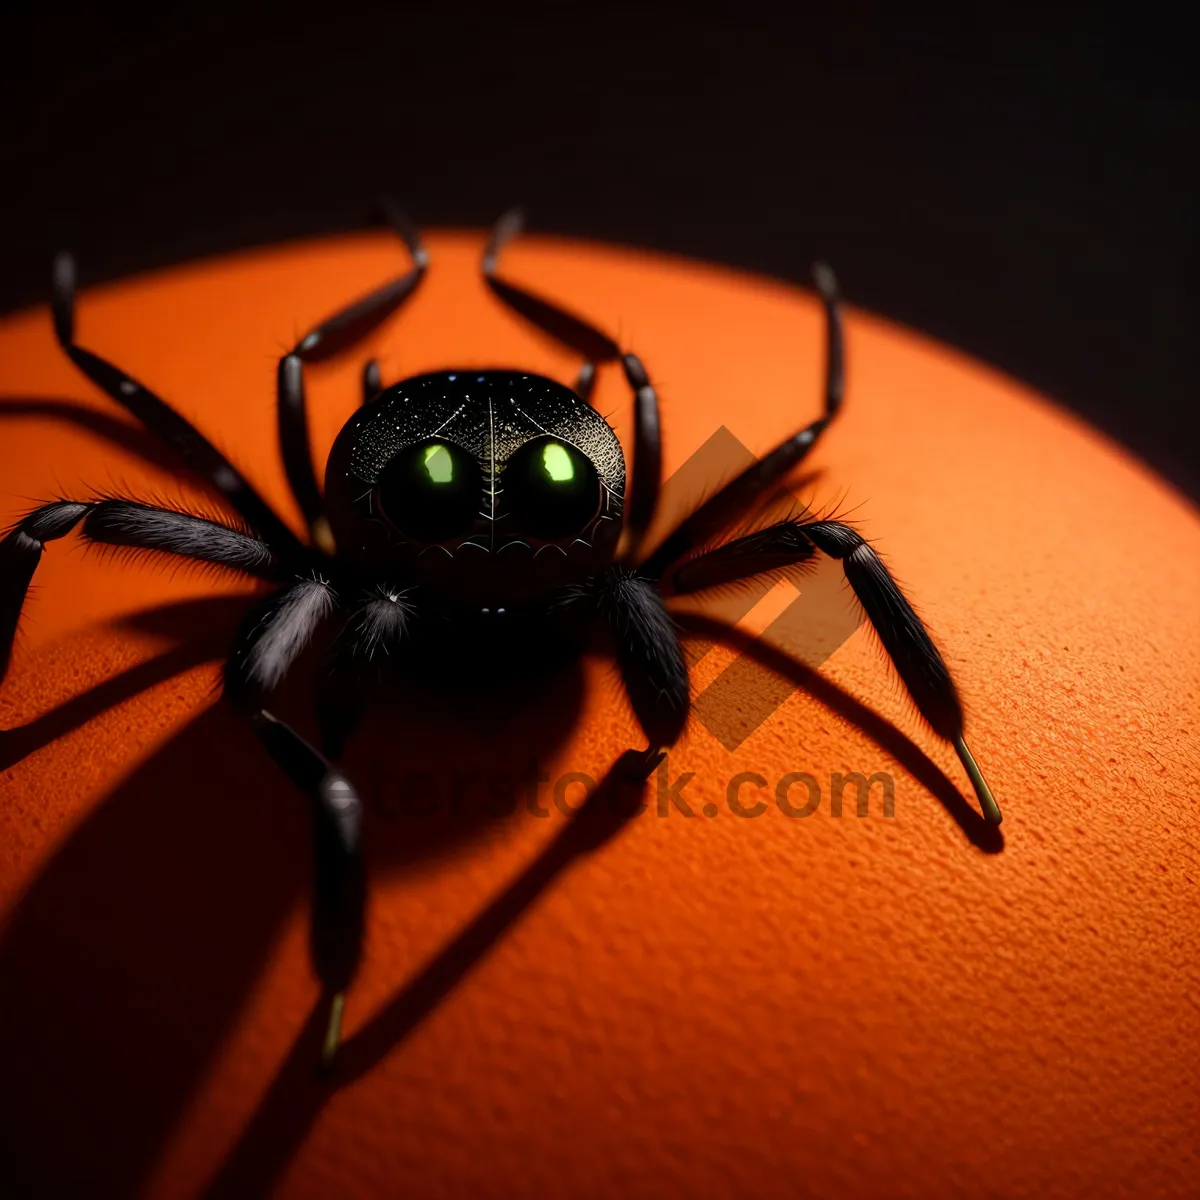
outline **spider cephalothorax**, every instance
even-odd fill
[[[274,591],[246,616],[224,668],[225,695],[247,716],[267,751],[312,802],[314,845],[313,963],[331,1000],[327,1060],[337,1044],[344,995],[360,955],[363,913],[361,804],[353,783],[267,707],[293,665],[323,623],[339,622],[344,632],[317,705],[326,754],[336,758],[359,713],[356,671],[383,658],[400,671],[431,662],[452,672],[478,662],[480,646],[493,664],[506,646],[525,662],[530,648],[577,651],[590,631],[605,633],[648,747],[634,758],[636,774],[646,775],[683,731],[689,712],[688,674],[667,599],[807,562],[820,552],[837,559],[923,718],[958,751],[989,821],[1001,815],[963,739],[963,714],[952,679],[934,643],[879,557],[854,529],[838,520],[799,516],[714,545],[725,529],[757,507],[799,464],[838,412],[843,394],[843,344],[835,281],[826,267],[814,272],[828,322],[824,412],[712,495],[647,555],[641,548],[658,500],[661,472],[657,395],[641,362],[587,322],[497,276],[496,255],[520,227],[515,214],[501,219],[484,254],[484,279],[499,299],[585,360],[574,388],[519,370],[445,370],[383,386],[373,360],[363,371],[363,406],[341,431],[330,453],[323,491],[313,471],[304,394],[304,366],[347,351],[401,305],[423,279],[428,256],[403,214],[384,206],[414,260],[411,270],[312,329],[278,362],[277,405],[281,455],[310,536],[300,539],[217,449],[157,395],[74,340],[74,265],[65,255],[55,264],[53,314],[57,340],[82,372],[168,444],[242,521],[212,519],[120,497],[49,502],[24,515],[0,542],[0,672],[6,669],[25,596],[45,545],[78,527],[89,541],[219,565],[271,584]],[[619,362],[634,397],[634,456],[627,488],[625,459],[613,430],[589,403],[597,365]]]
[[[326,504],[333,535],[340,553],[366,574],[400,574],[425,584],[449,600],[495,612],[532,602],[565,584],[582,581],[612,560],[620,530],[626,471],[620,443],[607,422],[573,390],[535,374],[493,370],[434,373],[404,380],[382,393],[347,422],[332,448],[325,476]]]

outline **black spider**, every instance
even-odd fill
[[[658,499],[661,465],[657,396],[640,361],[586,322],[496,276],[497,253],[521,228],[515,212],[500,220],[482,259],[485,281],[499,299],[585,359],[574,390],[539,375],[510,371],[442,371],[383,386],[373,360],[363,371],[363,405],[342,429],[330,453],[322,496],[312,468],[302,370],[351,348],[411,296],[427,270],[427,253],[404,215],[388,204],[384,213],[411,253],[413,269],[317,326],[279,360],[277,380],[279,438],[288,480],[309,526],[310,542],[302,542],[209,441],[144,385],[74,342],[75,265],[64,255],[54,265],[53,320],[62,349],[87,376],[164,440],[241,515],[243,527],[122,498],[48,502],[22,517],[0,543],[0,675],[6,670],[23,602],[44,545],[78,526],[92,543],[159,552],[227,567],[277,586],[243,625],[224,669],[224,693],[245,714],[270,755],[312,801],[315,865],[313,931],[314,966],[332,1001],[326,1060],[337,1046],[343,1000],[360,955],[364,891],[360,831],[362,808],[354,787],[325,757],[264,707],[322,621],[341,611],[348,634],[329,677],[351,686],[331,687],[319,710],[325,752],[336,758],[362,707],[353,669],[385,653],[413,667],[478,670],[477,651],[523,658],[551,647],[577,653],[593,627],[607,625],[629,699],[649,742],[638,769],[647,775],[682,732],[689,712],[688,677],[676,629],[663,600],[807,561],[820,551],[842,561],[846,575],[921,714],[937,734],[955,745],[990,822],[1001,815],[964,741],[961,705],[944,660],[872,547],[843,522],[807,517],[785,520],[705,551],[715,536],[752,508],[800,463],[837,412],[843,396],[843,341],[835,279],[826,267],[814,271],[827,319],[825,412],[714,494],[645,557],[639,551]],[[620,361],[635,402],[634,474],[627,498],[623,452],[610,426],[588,404],[597,365]]]

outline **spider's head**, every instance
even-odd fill
[[[416,376],[388,389],[345,424],[332,449],[326,471],[326,500],[339,554],[370,576],[423,583],[455,603],[494,608],[526,604],[565,584],[582,581],[612,560],[619,532],[626,469],[619,441],[605,420],[568,388],[541,376],[514,372],[467,370]]]

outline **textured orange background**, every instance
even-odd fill
[[[572,770],[598,777],[638,736],[607,663],[591,662],[532,718],[455,723],[432,705],[363,734],[354,769],[369,776],[372,902],[364,969],[347,1002],[348,1075],[332,1090],[313,1082],[315,988],[305,954],[307,843],[304,806],[210,691],[248,587],[236,581],[105,562],[66,539],[45,554],[0,708],[0,801],[1,1168],[22,1194],[194,1195],[214,1181],[226,1193],[287,1195],[967,1195],[1056,1197],[1195,1194],[1200,1113],[1197,898],[1200,522],[1186,503],[1110,444],[1011,381],[876,318],[849,313],[849,401],[815,455],[807,496],[846,503],[895,568],[945,649],[968,704],[968,737],[1005,811],[1001,853],[976,848],[939,769],[975,803],[954,754],[921,729],[865,630],[826,663],[823,701],[798,692],[733,754],[697,725],[669,756],[670,779],[694,771],[686,799],[719,806],[717,818],[643,815],[550,882],[421,1021],[375,1018],[568,825],[563,815],[402,819],[387,799],[410,760],[460,779],[535,752],[550,779]],[[668,473],[724,423],[756,453],[818,412],[821,324],[814,299],[787,287],[674,259],[532,238],[511,249],[510,273],[588,313],[643,356],[661,391]],[[175,401],[291,516],[274,445],[273,361],[309,323],[404,265],[394,241],[375,233],[239,255],[83,293],[78,337]],[[118,484],[135,495],[180,493],[170,474],[67,419],[48,399],[131,428],[60,356],[44,308],[0,324],[0,502],[7,520],[32,501]],[[433,272],[416,302],[372,340],[388,378],[452,364],[523,365],[569,379],[575,365],[493,302],[476,277],[479,236],[433,235]],[[891,772],[896,816],[831,817],[827,793],[811,819],[734,817],[724,787],[741,770],[776,780],[791,770]],[[310,402],[319,457],[356,404],[357,361],[311,373]],[[606,371],[596,397],[629,448],[630,402],[619,377]],[[733,658],[722,649],[697,667],[697,689]],[[855,699],[894,730],[878,739]]]

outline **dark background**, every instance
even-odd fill
[[[65,4],[0,7],[0,226],[4,231],[0,311],[44,300],[51,253],[74,248],[88,283],[250,244],[357,227],[376,191],[394,193],[422,224],[486,224],[515,200],[528,205],[533,229],[659,248],[717,260],[803,283],[815,255],[834,263],[850,300],[951,342],[1045,391],[1114,435],[1190,494],[1198,498],[1195,247],[1195,95],[1189,37],[1150,6],[1058,7],[1017,18],[1010,6],[960,7],[932,18],[902,7],[828,3],[769,18],[746,6],[704,10],[653,5],[476,7],[434,2],[373,12],[347,3],[228,13],[210,5],[137,18]]]

